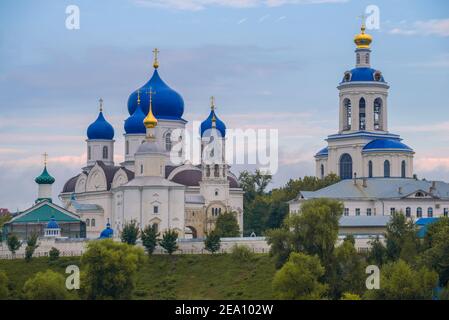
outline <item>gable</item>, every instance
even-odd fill
[[[64,209],[57,206],[48,202],[38,203],[38,204],[22,213],[10,221],[9,223],[22,223],[43,222],[49,222],[53,215],[57,222],[76,222],[81,221],[76,215],[72,214]]]

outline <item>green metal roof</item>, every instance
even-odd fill
[[[77,222],[81,220],[74,214],[68,214],[63,208],[59,209],[59,207],[49,202],[45,202],[44,204],[39,203],[33,207],[11,220],[9,223],[13,224],[16,223],[49,222],[53,216],[57,222]]]

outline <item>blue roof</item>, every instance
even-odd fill
[[[386,139],[375,139],[370,142],[364,146],[363,151],[364,152],[370,152],[379,150],[386,151],[394,151],[409,152],[413,152],[413,149],[399,141],[400,140]]]
[[[110,123],[107,122],[103,115],[103,111],[102,113],[101,110],[96,120],[88,127],[87,131],[87,135],[88,139],[97,139],[112,140],[114,136],[114,130]]]
[[[217,116],[214,110],[211,110],[211,111],[207,119],[202,122],[201,125],[200,129],[201,137],[203,137],[203,135],[207,130],[212,129],[212,119],[215,114],[216,122],[216,128],[220,133],[222,138],[226,136],[226,127],[223,121],[220,120]]]
[[[327,156],[328,154],[328,147],[326,147],[322,149],[314,156]]]
[[[141,108],[144,115],[148,114],[149,106],[149,94],[150,88],[155,93],[152,97],[152,108],[154,115],[157,119],[182,120],[182,116],[184,111],[184,101],[180,94],[169,87],[159,76],[157,69],[155,69],[153,75],[150,80],[139,89],[140,91]],[[129,96],[128,103],[128,111],[130,115],[133,115],[136,110],[138,105],[137,100],[137,89]]]
[[[47,229],[59,229],[59,226],[56,221],[54,217],[53,215],[47,225]]]
[[[102,239],[108,238],[112,238],[113,234],[113,229],[111,229],[109,222],[106,227],[106,229],[104,229],[101,233],[99,238]]]
[[[418,227],[419,225],[419,231],[418,229],[417,236],[420,238],[424,238],[424,237],[427,232],[428,226],[438,220],[438,218],[433,218],[419,218],[415,223]]]
[[[346,81],[344,77],[342,81],[343,82],[366,81],[376,81],[374,78],[374,73],[379,70],[376,70],[371,68],[363,67],[359,67],[353,69],[349,71],[351,75],[350,80]],[[384,77],[383,78],[382,74],[379,82],[385,82]]]
[[[124,128],[126,133],[129,134],[145,134],[146,132],[146,128],[143,122],[145,118],[145,114],[143,113],[141,108],[139,104],[133,114],[126,119],[125,121]]]

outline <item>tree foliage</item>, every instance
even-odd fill
[[[15,234],[9,234],[7,240],[7,245],[9,250],[13,255],[15,254],[17,250],[19,250],[22,245],[18,238]]]
[[[204,241],[204,245],[206,250],[212,253],[219,251],[221,244],[221,242],[220,237],[217,232],[213,231],[212,231],[208,234],[207,234],[206,238]]]
[[[147,225],[144,230],[141,231],[141,237],[142,243],[146,250],[149,255],[151,255],[154,251],[158,243],[158,239],[160,235],[156,230],[156,228],[151,225]]]
[[[163,234],[162,239],[160,242],[160,246],[166,250],[169,255],[173,254],[178,248],[177,242],[178,236],[177,232],[175,230],[167,229]]]
[[[65,285],[65,278],[60,274],[51,270],[48,270],[44,272],[39,272],[33,277],[29,279],[25,282],[23,290],[25,299],[32,300],[63,300],[72,298],[73,296],[70,294]]]
[[[49,260],[51,261],[55,261],[59,259],[60,254],[60,250],[56,249],[58,248],[52,247],[49,252]]]
[[[127,299],[131,298],[135,284],[135,279],[137,271],[142,264],[144,256],[143,249],[124,243],[119,243],[115,242],[111,239],[92,241],[88,243],[86,251],[81,258],[83,274],[81,284],[83,290],[87,299]]]
[[[417,255],[419,248],[419,241],[417,237],[417,228],[413,222],[405,217],[405,216],[402,212],[392,213],[390,221],[387,225],[386,230],[386,250],[387,256],[390,261],[396,261],[400,258],[410,263],[413,258]]]
[[[432,271],[427,268],[423,267],[415,271],[409,264],[402,260],[386,264],[381,270],[380,289],[366,291],[365,296],[368,299],[383,300],[399,300],[432,299],[433,295],[433,291],[437,284],[438,276],[436,272]]]
[[[368,263],[376,265],[380,267],[381,266],[387,262],[387,250],[386,248],[380,239],[378,235],[375,239],[369,241],[370,247],[367,257]]]
[[[39,246],[37,243],[38,237],[39,236],[35,233],[34,232],[27,240],[27,245],[25,249],[25,261],[30,262],[35,251]]]
[[[218,236],[223,237],[238,237],[240,234],[240,229],[237,221],[236,214],[235,212],[226,212],[218,216],[215,225],[215,231]]]
[[[273,289],[278,297],[278,298],[283,299],[312,300],[321,299],[325,296],[328,286],[320,282],[320,278],[324,275],[325,270],[317,256],[311,256],[301,253],[292,253],[287,261],[281,269],[276,272],[273,281]]]
[[[130,245],[135,245],[139,235],[139,229],[136,221],[135,220],[131,220],[131,221],[125,223],[121,235],[121,241]]]

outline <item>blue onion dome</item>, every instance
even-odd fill
[[[137,107],[132,115],[128,117],[125,121],[124,127],[126,134],[145,134],[146,132],[146,128],[144,124],[145,115],[142,111],[140,104],[140,92],[138,92],[137,103]]]
[[[112,140],[114,136],[114,130],[110,123],[106,121],[106,120],[103,115],[103,99],[99,99],[100,105],[100,111],[98,116],[96,120],[88,127],[87,131],[87,135],[88,139],[93,140],[97,139],[102,140]]]
[[[149,110],[149,92],[151,89],[154,93],[152,100],[152,105],[154,116],[158,119],[181,120],[184,110],[184,102],[182,96],[174,90],[169,87],[160,77],[157,69],[159,65],[155,57],[154,68],[154,72],[150,80],[140,88],[132,93],[129,97],[128,102],[128,111],[131,116],[136,111],[138,104],[137,102],[138,90],[141,94],[141,106],[143,114],[147,114]]]
[[[47,229],[58,229],[60,228],[53,215],[47,225]]]
[[[206,119],[201,123],[200,130],[201,137],[203,137],[204,133],[208,130],[214,128],[216,128],[224,139],[225,135],[226,137],[226,126],[223,121],[220,120],[217,116],[215,112],[215,106],[214,97],[211,97],[211,111],[207,119]]]
[[[380,151],[384,152],[388,151],[395,152],[413,152],[413,149],[398,140],[388,139],[375,139],[364,146],[363,151],[364,152],[371,152]]]
[[[368,81],[377,82],[385,82],[385,80],[382,73],[378,70],[372,69],[374,68],[364,67],[358,67],[348,71],[346,71],[342,80],[342,82]]]
[[[38,184],[52,184],[55,182],[55,178],[50,175],[47,170],[46,166],[45,164],[43,171],[39,176],[35,178],[35,182]]]
[[[112,238],[113,234],[113,230],[110,225],[110,223],[107,223],[106,227],[107,228],[103,230],[100,235],[100,239],[111,238]]]

